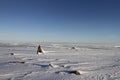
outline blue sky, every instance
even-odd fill
[[[35,41],[58,42],[107,42],[120,42],[120,1],[118,0],[0,0],[0,40],[3,41]]]

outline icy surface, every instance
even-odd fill
[[[37,47],[36,45],[25,45],[19,46],[16,44],[7,46],[2,44],[2,46],[0,46],[0,80],[120,80],[120,49],[119,44],[80,44],[76,43],[72,44],[68,43],[42,43],[41,45],[44,50],[45,54],[43,54],[37,55],[36,51]],[[72,72],[79,69],[80,75],[77,75]],[[13,55],[9,54],[11,53],[15,54]]]

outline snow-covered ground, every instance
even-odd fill
[[[45,54],[43,54],[37,55],[37,46],[39,46],[35,44],[29,45],[22,45],[18,46],[17,44],[7,46],[2,44],[0,47],[0,80],[120,80],[120,44],[94,44],[66,43],[41,43],[42,49],[44,49]],[[72,72],[78,70],[80,71],[80,75],[76,75],[76,74]],[[11,53],[14,53],[14,55],[9,54]]]

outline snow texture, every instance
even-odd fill
[[[120,51],[119,44],[97,44],[69,43],[41,43],[41,47],[43,48],[45,53],[40,55],[38,55],[36,54],[37,48],[36,44],[27,44],[23,45],[15,44],[13,46],[9,44],[10,45],[6,45],[2,44],[0,47],[0,80],[120,80]],[[76,73],[77,70],[77,75]]]

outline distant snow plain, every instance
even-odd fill
[[[5,44],[0,44],[0,80],[120,80],[120,44],[109,44],[85,43],[40,43],[38,44],[27,44],[23,45],[19,44],[9,44],[3,45]],[[43,50],[44,50],[44,54],[42,54],[38,55],[36,51],[37,51],[37,47],[39,44],[41,45]],[[76,70],[78,70],[80,71],[80,75],[77,75],[75,74],[71,72]],[[14,55],[11,55],[11,53],[14,53]]]

